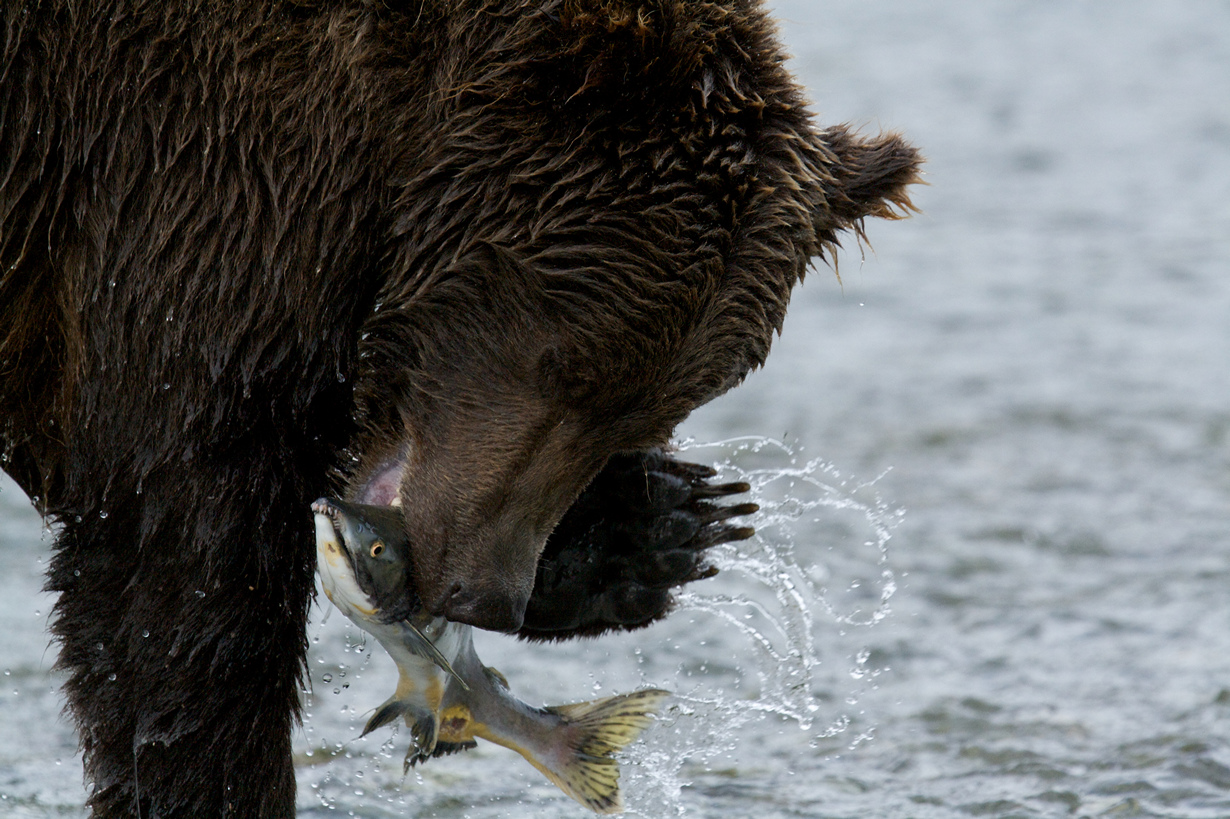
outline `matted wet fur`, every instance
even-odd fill
[[[920,159],[899,137],[815,129],[759,2],[651,0],[435,0],[431,2],[16,1],[5,4],[0,42],[0,441],[3,465],[58,528],[48,587],[59,594],[54,621],[70,710],[79,729],[95,816],[292,816],[295,805],[289,734],[299,706],[313,568],[309,500],[331,492],[402,504],[413,543],[417,590],[427,605],[456,619],[547,639],[643,625],[667,611],[670,587],[704,574],[696,550],[742,532],[706,511],[703,475],[664,507],[617,489],[651,472],[682,474],[659,454],[620,456],[548,545],[552,529],[613,454],[664,445],[677,422],[761,364],[804,267],[867,217],[904,213]],[[584,575],[584,552],[613,567],[624,549],[639,570]],[[691,543],[693,558],[641,559]],[[680,541],[676,512],[698,528]]]

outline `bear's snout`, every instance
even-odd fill
[[[502,587],[483,587],[455,581],[446,591],[445,595],[431,608],[433,612],[444,616],[449,620],[470,625],[487,630],[503,632],[514,632],[522,627],[529,594]]]

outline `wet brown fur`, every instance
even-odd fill
[[[517,628],[545,539],[611,454],[661,444],[691,409],[732,387],[763,360],[809,258],[830,256],[841,230],[860,230],[863,217],[904,214],[920,159],[899,137],[815,129],[760,4],[751,0],[425,0],[421,2],[241,2],[7,2],[0,38],[0,449],[3,466],[59,528],[47,587],[59,594],[54,625],[70,708],[81,733],[93,812],[106,816],[291,816],[295,799],[289,733],[298,708],[313,565],[308,503],[318,495],[361,487],[390,458],[404,459],[401,482],[420,593],[428,604],[485,626]]]

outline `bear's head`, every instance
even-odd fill
[[[843,127],[815,130],[763,12],[753,3],[704,4],[672,1],[558,0],[502,18],[469,20],[470,30],[440,34],[447,51],[421,105],[432,113],[404,157],[396,157],[387,280],[360,342],[356,396],[361,430],[352,447],[351,492],[362,502],[401,505],[412,544],[417,591],[431,612],[491,630],[519,628],[544,542],[563,514],[612,453],[665,443],[688,412],[737,384],[764,359],[784,317],[788,296],[812,257],[829,255],[843,229],[860,234],[864,216],[898,216],[910,208],[906,188],[917,179],[919,156],[895,134],[863,139]]]

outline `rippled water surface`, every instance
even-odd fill
[[[570,702],[653,684],[678,692],[664,717],[629,754],[624,783],[638,816],[891,817],[1230,817],[1230,2],[776,2],[795,62],[823,121],[902,129],[927,152],[929,185],[915,196],[924,213],[904,224],[868,224],[875,251],[850,244],[840,261],[841,283],[823,267],[798,292],[768,366],[736,391],[697,412],[680,433],[698,441],[687,454],[756,484],[759,537],[717,555],[724,572],[690,591],[670,619],[642,633],[572,645],[532,647],[484,634],[477,648],[529,702]],[[512,753],[490,745],[401,774],[407,736],[386,729],[360,741],[361,723],[394,686],[393,666],[339,616],[314,613],[310,717],[296,739],[303,816],[576,817],[587,815]],[[75,738],[61,710],[44,623],[51,601],[37,591],[49,544],[20,492],[5,482],[0,506],[0,817],[81,816],[84,798]]]

